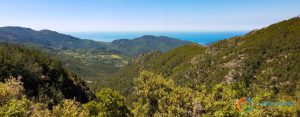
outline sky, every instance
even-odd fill
[[[0,26],[18,26],[31,28],[36,30],[47,29],[63,32],[105,32],[122,31],[126,32],[135,31],[157,31],[173,32],[180,31],[192,32],[219,31],[245,31],[262,28],[271,24],[300,15],[300,0],[0,0]]]

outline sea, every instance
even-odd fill
[[[205,45],[210,43],[229,38],[236,36],[240,36],[245,34],[248,32],[244,31],[240,31],[236,32],[65,32],[66,34],[83,39],[89,39],[97,41],[106,42],[110,42],[114,40],[123,39],[132,39],[140,37],[145,35],[164,36],[185,40],[201,44]]]

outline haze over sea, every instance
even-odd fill
[[[201,44],[205,44],[225,39],[236,36],[240,36],[247,33],[245,32],[247,31],[240,31],[236,32],[69,32],[65,33],[73,36],[78,37],[82,39],[91,39],[96,41],[109,42],[119,39],[132,39],[143,36],[144,35],[165,36],[179,39],[183,40],[187,40],[193,42],[195,42]]]

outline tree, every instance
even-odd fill
[[[35,103],[27,99],[23,93],[24,93],[23,83],[20,80],[20,78],[17,79],[12,77],[8,79],[7,78],[6,83],[0,83],[0,116],[18,116],[22,117],[31,116],[37,116],[50,117],[50,112],[43,104],[39,103]]]
[[[137,96],[138,98],[136,102],[134,103],[134,107],[133,112],[135,116],[191,116],[194,114],[195,110],[200,110],[198,109],[193,108],[196,107],[193,102],[193,97],[194,99],[196,93],[193,93],[191,89],[175,86],[174,82],[171,79],[167,80],[162,77],[163,76],[153,74],[153,73],[145,71],[143,71],[140,75],[136,82],[135,92],[134,92]],[[202,107],[197,107],[200,108]]]
[[[73,100],[70,100],[64,99],[63,102],[55,106],[54,106],[52,111],[54,116],[59,117],[88,117],[89,115],[88,110],[86,110],[86,109],[82,107],[80,103]]]
[[[235,105],[236,104],[237,96],[236,98],[237,92],[238,91],[232,90],[232,89],[230,85],[222,84],[217,84],[209,91],[205,90],[204,91],[205,87],[201,87],[203,88],[199,95],[201,95],[199,99],[198,99],[203,105],[205,112],[203,115],[204,116],[222,116],[222,117],[227,116],[238,116],[239,114],[239,113]]]

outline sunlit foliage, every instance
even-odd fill
[[[83,108],[81,104],[73,100],[62,100],[64,101],[56,106],[54,106],[52,111],[54,116],[61,117],[88,117],[89,115],[88,111],[87,110]]]
[[[101,117],[105,116],[114,117],[122,117],[131,115],[129,110],[125,105],[125,98],[117,92],[112,90],[108,88],[103,88],[103,89],[96,93],[96,99],[92,101],[91,101],[84,105],[86,109],[87,108],[88,109],[91,116],[97,116]]]

